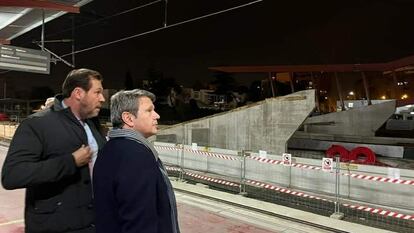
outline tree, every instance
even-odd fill
[[[236,83],[233,77],[228,73],[219,71],[214,73],[215,80],[211,83],[214,84],[216,87],[216,91],[214,91],[218,94],[227,94],[232,91],[233,91],[236,85]]]
[[[263,99],[262,94],[261,86],[261,82],[260,80],[256,80],[251,83],[249,91],[249,100],[255,102]]]

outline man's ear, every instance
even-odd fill
[[[78,87],[74,88],[74,89],[71,94],[71,96],[78,100],[80,100],[83,96],[85,93],[85,92],[82,88]]]
[[[124,121],[125,126],[127,126],[129,128],[133,128],[133,126],[134,126],[132,117],[133,117],[131,113],[127,112],[123,112],[121,115],[123,123]]]

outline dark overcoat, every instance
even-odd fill
[[[153,154],[145,145],[129,139],[120,137],[112,139],[105,145],[98,156],[94,169],[94,174],[93,178],[96,213],[96,225],[97,233],[172,233],[171,209],[166,184]]]
[[[67,232],[95,232],[94,225],[94,211],[91,179],[88,165],[78,168],[75,163],[72,153],[84,144],[88,144],[87,136],[83,127],[69,108],[63,109],[58,99],[50,109],[34,114],[20,124],[15,133],[10,145],[9,150],[2,169],[2,184],[4,188],[11,189],[26,188],[25,211],[25,225],[26,233]],[[90,120],[86,120],[100,148],[104,145],[105,139]]]

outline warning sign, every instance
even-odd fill
[[[283,158],[283,165],[287,166],[291,166],[292,164],[291,154],[285,153],[284,152],[282,156]]]
[[[332,172],[333,170],[333,159],[331,158],[323,158],[322,161],[322,171],[327,172]]]
[[[267,158],[267,152],[262,150],[259,150],[259,157],[265,159]]]
[[[198,147],[197,143],[192,143],[191,148],[193,149],[191,150],[198,151]]]

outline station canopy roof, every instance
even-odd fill
[[[50,21],[67,13],[79,13],[79,8],[84,5],[92,1],[93,0],[0,0],[0,44],[10,44],[11,40],[41,25],[43,19],[42,15],[44,10],[44,15],[45,23]]]
[[[351,72],[374,71],[378,71],[382,72],[387,73],[394,71],[410,71],[414,70],[414,56],[410,56],[388,62],[382,63],[349,64],[328,64],[306,65],[277,65],[255,66],[225,66],[209,67],[209,69],[215,71],[219,71],[229,73],[258,73],[281,72]]]

